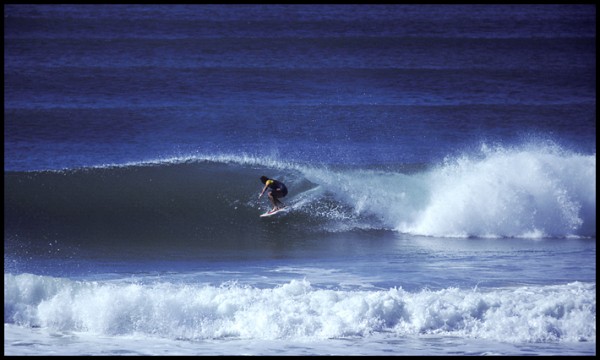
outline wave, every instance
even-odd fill
[[[231,155],[177,157],[146,162],[57,171],[5,172],[5,241],[13,239],[51,242],[72,240],[80,244],[102,243],[108,245],[142,243],[146,246],[159,243],[177,244],[202,243],[238,244],[242,240],[267,239],[280,236],[304,237],[308,234],[366,230],[381,230],[435,237],[513,237],[538,238],[596,237],[596,156],[573,153],[552,145],[523,146],[516,148],[482,146],[476,151],[448,158],[436,167],[403,166],[379,168],[318,166],[280,161],[275,158]],[[261,174],[276,178],[287,184],[290,191],[284,202],[292,209],[286,215],[266,220],[257,216],[270,207],[266,198],[258,200]]]
[[[106,336],[141,334],[163,338],[192,340],[237,338],[269,340],[274,339],[312,340],[359,336],[366,337],[376,333],[392,333],[399,336],[436,334],[488,339],[509,342],[595,341],[595,284],[576,282],[562,285],[518,287],[487,290],[450,288],[434,291],[407,292],[401,288],[371,291],[319,289],[304,280],[296,280],[271,288],[259,288],[230,282],[219,285],[159,282],[147,284],[118,281],[80,281],[28,274],[5,274],[4,323],[30,327],[42,327],[65,332],[77,331]]]
[[[595,155],[583,155],[567,152],[554,146],[516,148],[490,147],[483,145],[478,154],[449,159],[427,175],[424,181],[428,196],[426,204],[400,222],[397,229],[408,232],[436,236],[528,237],[545,237],[596,236],[596,160]]]

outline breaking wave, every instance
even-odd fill
[[[566,151],[556,146],[536,146],[516,148],[491,148],[484,145],[475,153],[448,158],[442,163],[432,167],[397,166],[377,169],[314,166],[249,156],[199,156],[155,160],[149,162],[57,171],[5,172],[5,242],[72,242],[83,248],[91,245],[142,244],[146,247],[167,242],[169,246],[195,244],[229,245],[281,235],[301,237],[308,233],[365,230],[382,230],[437,237],[510,237],[541,238],[596,237],[596,155],[583,155]],[[266,197],[258,199],[261,174],[276,178],[288,184],[289,194],[283,201],[292,208],[285,215],[264,219],[258,217],[269,205]]]

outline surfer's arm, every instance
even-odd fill
[[[268,187],[268,184],[266,184],[262,190],[259,196],[260,199]]]

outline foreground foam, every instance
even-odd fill
[[[562,285],[521,287],[487,290],[449,288],[436,291],[407,292],[401,288],[367,291],[351,291],[314,288],[307,280],[295,280],[270,288],[257,288],[229,282],[219,286],[162,282],[148,284],[113,281],[78,281],[27,274],[15,275],[5,273],[5,323],[64,331],[75,331],[109,336],[143,334],[172,339],[222,339],[226,338],[272,340],[277,339],[324,339],[350,337],[366,337],[379,333],[393,333],[398,336],[442,334],[514,342],[595,341],[595,284],[576,282]]]

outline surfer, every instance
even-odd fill
[[[268,188],[269,189],[268,194],[269,199],[273,205],[271,212],[284,208],[286,206],[278,199],[287,195],[288,191],[285,185],[281,182],[277,180],[271,179],[265,176],[261,176],[260,180],[265,185],[260,194],[259,200]]]

